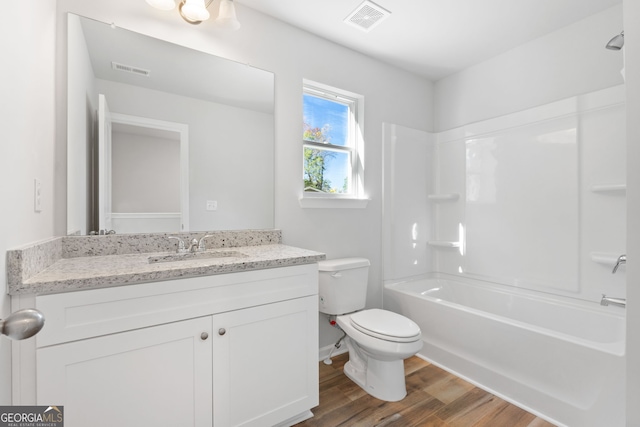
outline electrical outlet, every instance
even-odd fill
[[[42,210],[42,188],[41,183],[39,179],[35,178],[34,181],[34,211],[37,212],[41,212]]]
[[[217,210],[217,201],[209,200],[207,200],[206,205],[206,210],[209,211],[213,211]]]

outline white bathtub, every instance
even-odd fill
[[[625,396],[625,324],[624,311],[615,307],[601,307],[597,304],[536,294],[486,282],[442,276],[432,278],[387,284],[384,291],[384,307],[409,317],[420,326],[425,344],[419,355],[439,366],[555,424],[576,427],[624,426]]]

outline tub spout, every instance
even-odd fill
[[[603,293],[602,298],[600,303],[603,307],[604,306],[612,305],[624,308],[626,308],[626,299],[620,298],[608,297],[604,294]]]

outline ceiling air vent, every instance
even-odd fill
[[[363,31],[368,32],[380,23],[392,13],[373,2],[366,0],[358,6],[344,21],[346,23],[356,27]]]
[[[119,63],[116,62],[112,62],[112,68],[115,70],[126,72],[142,76],[148,77],[150,74],[150,70],[148,70]]]

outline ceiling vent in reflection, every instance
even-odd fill
[[[368,0],[366,0],[358,6],[350,15],[345,18],[344,22],[366,32],[369,32],[391,14],[391,12]]]
[[[126,72],[142,76],[148,77],[150,74],[150,70],[148,70],[140,68],[119,63],[115,62],[112,62],[112,67],[114,70]]]

